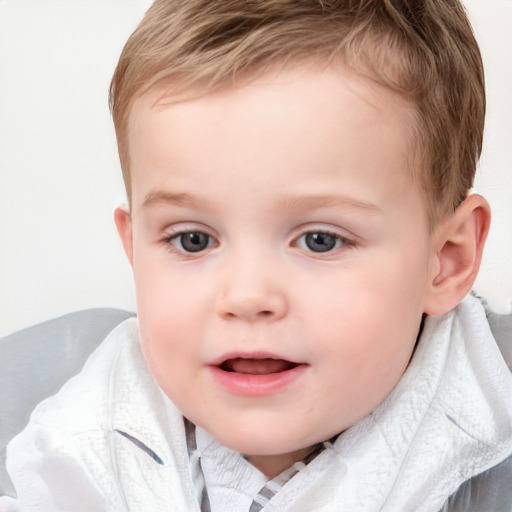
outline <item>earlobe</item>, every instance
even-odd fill
[[[486,200],[481,196],[475,194],[467,197],[452,215],[437,230],[433,241],[435,248],[433,256],[431,281],[427,292],[424,311],[430,315],[442,315],[454,308],[470,291],[477,275],[480,265],[484,246],[490,226],[490,208]]]
[[[115,209],[114,217],[116,226],[124,248],[126,254],[131,265],[133,266],[133,246],[132,227],[131,216],[129,210],[123,207],[119,207]]]

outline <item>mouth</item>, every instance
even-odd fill
[[[256,354],[232,354],[224,356],[210,365],[211,370],[215,381],[232,394],[244,396],[267,396],[280,392],[285,389],[304,374],[309,365],[288,360],[268,353],[258,353]]]
[[[298,366],[298,364],[284,359],[276,359],[268,357],[264,358],[253,358],[238,357],[227,359],[218,366],[222,370],[226,372],[232,372],[247,375],[266,375],[284,372],[292,369]]]

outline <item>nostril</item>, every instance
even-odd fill
[[[216,306],[216,313],[224,319],[229,320],[240,319],[246,321],[272,321],[280,319],[287,311],[286,303],[283,297],[276,294],[249,294],[245,295],[232,293],[225,296],[220,296]]]
[[[227,311],[223,313],[224,318],[229,319],[242,318],[252,320],[258,320],[271,319],[275,314],[275,312],[268,310],[264,310],[260,311],[257,311],[253,314],[245,312],[237,312]]]

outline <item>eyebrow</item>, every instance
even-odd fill
[[[169,204],[188,207],[193,206],[196,202],[190,194],[184,193],[175,193],[164,191],[155,191],[147,194],[142,205],[142,208],[148,208],[146,207],[156,206],[160,204]]]
[[[378,206],[370,202],[348,196],[330,195],[310,195],[290,196],[282,195],[278,197],[278,203],[280,207],[285,210],[301,210],[318,209],[324,207],[338,206],[376,213],[383,211]],[[186,207],[192,207],[197,204],[197,200],[191,195],[187,193],[174,193],[166,191],[155,191],[147,194],[141,207],[146,208],[163,204],[167,204]]]
[[[383,212],[378,206],[370,202],[349,196],[337,195],[304,195],[302,196],[280,196],[280,203],[284,209],[295,210],[299,210],[316,209],[324,207],[341,206],[341,207],[352,208],[360,210],[365,210],[371,213]]]

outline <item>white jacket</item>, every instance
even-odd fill
[[[452,312],[442,317],[427,318],[421,339],[408,369],[393,391],[375,411],[342,434],[333,446],[323,452],[285,485],[263,510],[267,512],[345,511],[364,512],[438,512],[449,497],[463,482],[502,461],[512,453],[512,378],[491,335],[482,307],[476,299],[468,297]],[[81,373],[66,384],[59,393],[37,406],[27,428],[11,442],[8,448],[7,467],[19,499],[0,498],[0,510],[31,512],[172,511],[199,512],[197,483],[193,479],[181,413],[162,394],[148,370],[139,349],[137,320],[131,318],[116,328],[89,359]]]

